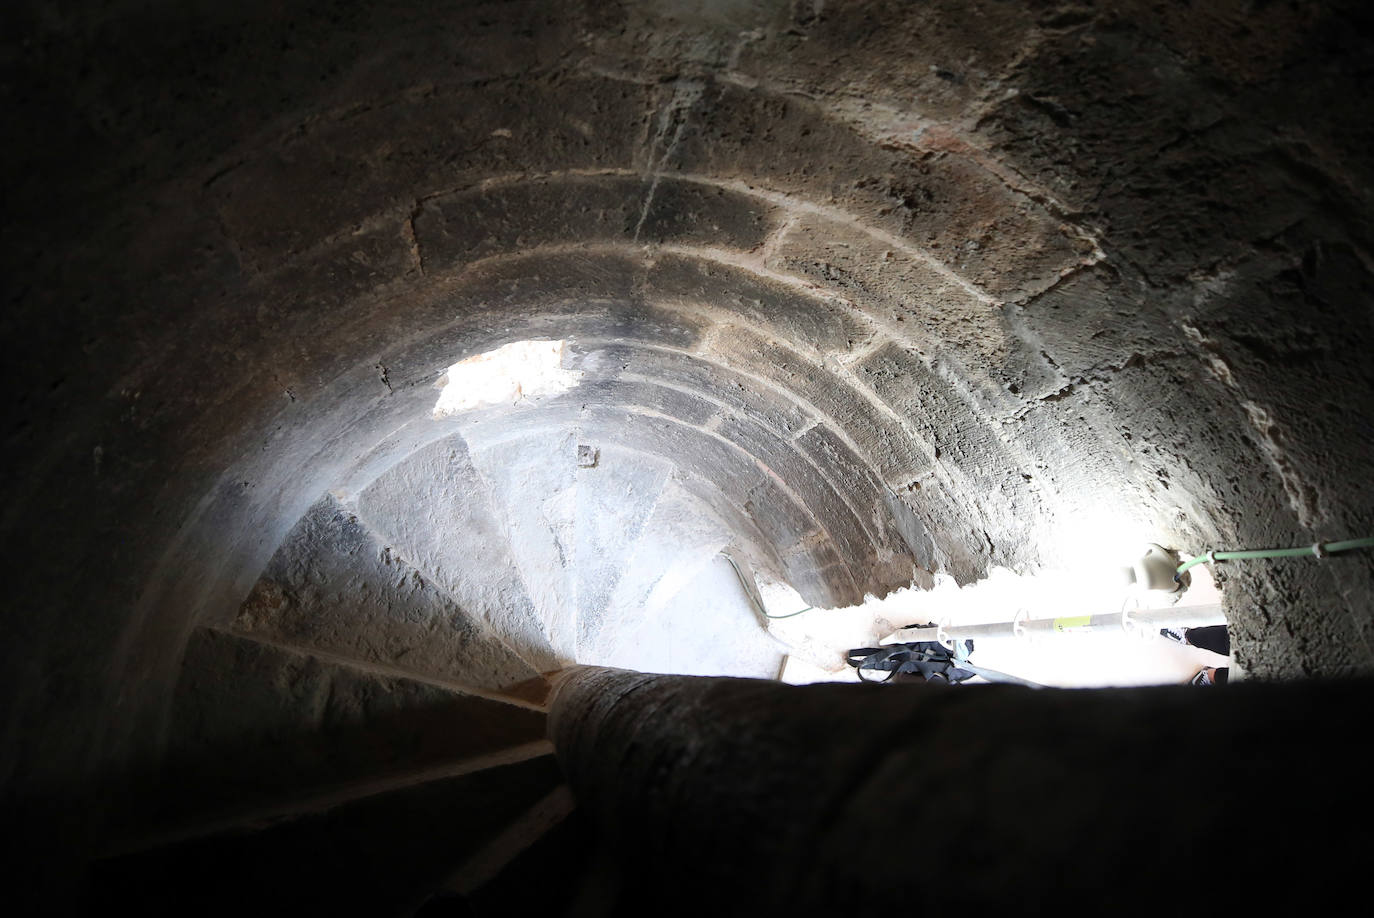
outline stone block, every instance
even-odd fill
[[[697,394],[676,388],[636,379],[622,377],[618,378],[585,380],[575,391],[569,394],[569,401],[608,407],[624,407],[663,415],[693,426],[703,426],[721,410],[717,404]]]
[[[334,498],[328,495],[312,506],[283,541],[233,623],[235,631],[308,650],[317,650],[489,690],[515,686],[539,674],[490,632],[483,622],[459,606],[451,597],[386,547]]]
[[[607,443],[601,447],[601,458],[596,468],[578,470],[575,491],[576,517],[575,558],[578,660],[582,659],[583,649],[595,646],[603,629],[616,627],[618,622],[607,612],[617,585],[635,550],[635,544],[652,513],[672,467],[667,457],[653,458],[642,452],[623,450]]]
[[[582,647],[581,662],[612,666],[620,665],[652,671],[662,667],[651,664],[660,658],[651,649],[642,647],[638,634],[648,621],[659,618],[681,591],[697,597],[695,586],[698,575],[737,536],[706,502],[675,483],[668,482],[649,519],[644,524],[625,569],[618,580],[606,614],[606,621],[594,640]],[[696,606],[706,605],[697,598]]]
[[[234,828],[95,863],[86,904],[93,909],[113,897],[141,914],[177,914],[191,911],[216,915],[327,911],[343,914],[413,913],[447,878],[456,866],[498,837],[514,815],[529,809],[562,781],[551,755],[468,774],[437,778],[285,819]]]
[[[833,482],[846,493],[849,502],[871,533],[877,553],[873,560],[874,581],[896,587],[909,582],[912,576],[912,562],[928,571],[933,563],[928,535],[916,520],[908,518],[911,512],[893,496],[893,492],[866,463],[862,461],[836,433],[826,425],[816,424],[794,440],[794,445],[816,465],[825,469]]]
[[[481,618],[505,644],[542,673],[558,667],[543,622],[527,593],[507,537],[491,505],[487,484],[472,465],[465,442],[458,436],[431,444],[399,463],[365,489],[357,498],[358,516],[401,557],[446,591],[466,611]]]
[[[1050,286],[1066,268],[1079,264],[1090,248],[1040,204],[1011,187],[969,155],[901,148],[892,143],[876,146],[810,101],[722,83],[712,84],[691,118],[670,160],[671,167],[682,172],[732,178],[827,204],[848,214],[858,228],[877,231],[929,256],[999,299],[1016,299]]]
[[[560,659],[575,659],[575,615],[576,609],[575,556],[576,531],[575,468],[576,435],[571,428],[523,435],[507,428],[502,431],[510,437],[487,443],[471,439],[471,459],[489,488],[493,510],[511,547],[511,556],[551,646]]]
[[[1010,410],[1022,403],[1016,393],[1058,388],[1063,381],[1051,371],[1035,345],[1027,341],[1000,306],[976,294],[955,275],[931,261],[837,221],[809,215],[791,227],[769,259],[777,270],[797,273],[850,302],[897,343],[949,365],[990,408]]]
[[[954,384],[932,371],[921,357],[892,343],[871,354],[855,367],[856,375],[933,450],[937,458],[972,470],[978,467],[999,468],[1005,465],[1003,446],[989,420],[979,415],[973,405],[954,389]]]
[[[426,93],[401,94],[389,104],[365,106],[344,116],[316,120],[282,143],[262,151],[219,179],[210,190],[225,224],[240,250],[257,266],[270,265],[357,226],[376,214],[389,211],[405,216],[424,195],[472,186],[490,176],[633,167],[635,134],[625,126],[645,119],[649,88],[590,76],[502,83],[500,93],[485,85],[449,86]],[[278,219],[278,209],[284,199],[292,202],[291,220]]]
[[[913,439],[897,420],[885,415],[849,382],[779,343],[738,328],[732,328],[712,339],[713,354],[727,366],[748,372],[763,379],[807,404],[827,423],[846,434],[865,458],[872,462],[886,481],[903,483],[922,475],[930,467],[930,448]]]
[[[545,716],[527,708],[465,694],[432,682],[381,674],[334,660],[206,628],[193,633],[187,647],[168,727],[168,740],[156,803],[136,815],[139,827],[179,828],[200,822],[230,819],[347,787],[397,780],[430,769],[450,767],[542,739]]]
[[[654,260],[646,274],[643,292],[648,300],[688,311],[699,309],[737,321],[751,323],[773,337],[790,344],[838,356],[865,345],[873,334],[872,327],[854,315],[848,302],[821,295],[816,292],[725,263],[665,253]],[[766,266],[786,274],[800,273],[775,255]],[[789,230],[784,240],[793,238],[794,230]]]
[[[675,349],[647,347],[634,343],[580,341],[571,346],[567,359],[568,365],[590,375],[630,380],[642,380],[692,393],[735,412],[740,413],[767,427],[778,437],[791,437],[811,423],[811,418],[802,408],[772,387],[745,373],[739,373],[709,359],[706,355],[683,352]]]
[[[509,254],[560,244],[695,244],[747,250],[759,245],[775,223],[774,207],[758,198],[710,185],[667,178],[655,179],[631,175],[560,175],[439,195],[425,200],[414,217],[415,238],[425,270],[443,271],[494,255]]]
[[[780,440],[746,418],[725,417],[717,428],[717,433],[733,442],[764,466],[776,481],[785,483],[788,490],[796,494],[849,568],[856,581],[868,582],[863,572],[870,568],[875,549],[871,534],[849,504],[850,493],[829,478],[828,469],[814,465],[796,449],[790,439]]]

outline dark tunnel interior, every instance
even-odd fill
[[[1212,564],[1238,685],[1095,693],[948,687],[928,711],[907,690],[668,680],[578,665],[697,674],[724,644],[741,660],[709,675],[773,675],[780,653],[754,618],[736,647],[713,615],[738,563],[820,615],[896,594],[1074,563],[1079,546],[1119,535],[1181,551],[1299,546],[1374,535],[1374,68],[1374,16],[1363,2],[653,0],[643,2],[12,1],[0,15],[6,363],[4,533],[3,793],[27,893],[53,910],[117,901],[184,914],[180,890],[238,875],[236,909],[271,887],[282,903],[399,914],[622,913],[656,874],[649,861],[713,846],[693,808],[748,811],[770,791],[729,774],[820,752],[776,793],[809,806],[738,820],[722,849],[756,864],[770,850],[748,833],[793,817],[809,879],[782,871],[732,903],[740,913],[780,908],[767,889],[827,902],[899,847],[896,829],[870,836],[833,794],[921,809],[918,796],[854,790],[896,761],[822,751],[854,731],[913,731],[948,758],[920,773],[966,818],[999,830],[956,835],[968,858],[936,857],[952,880],[969,873],[987,907],[1097,886],[976,866],[1039,847],[991,788],[1012,771],[1068,791],[1079,768],[1153,781],[1140,749],[1171,750],[1154,768],[1187,768],[1183,743],[1250,751],[1247,763],[1203,779],[1228,826],[1281,771],[1305,787],[1359,776],[1353,744],[1374,661],[1374,553]],[[1104,788],[1042,819],[1042,838],[1078,840],[1090,823],[1148,867],[1206,855],[1129,829]],[[1329,756],[1270,755],[1259,734],[1322,724]],[[676,608],[678,664],[647,658],[649,609]],[[353,877],[325,895],[275,866],[296,860]],[[616,832],[634,804],[667,827],[649,847]],[[528,360],[484,395],[466,373],[512,353]],[[1322,819],[1360,821],[1369,795],[1358,791]],[[702,852],[700,873],[722,888],[740,875]],[[525,899],[544,886],[569,889],[566,902]],[[1154,807],[1135,798],[1120,811],[1146,821]]]

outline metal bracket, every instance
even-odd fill
[[[1026,630],[1024,623],[1029,620],[1029,610],[1025,608],[1019,608],[1013,617],[1012,626],[1014,636],[1019,639],[1029,640],[1033,640],[1033,636]]]

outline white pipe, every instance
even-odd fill
[[[1218,604],[1209,604],[1128,611],[1087,616],[1069,616],[1050,619],[1015,619],[1009,622],[969,625],[940,624],[934,627],[912,626],[900,629],[882,640],[883,644],[925,641],[951,641],[1008,637],[1027,637],[1051,634],[1099,633],[1118,629],[1147,636],[1157,634],[1162,627],[1192,628],[1226,624],[1223,608]]]

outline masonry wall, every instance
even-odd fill
[[[1288,544],[1366,534],[1374,520],[1368,477],[1374,380],[1366,98],[1370,24],[1362,4],[1215,4],[1161,12],[1148,3],[706,4],[150,4],[81,7],[12,3],[3,14],[6,148],[4,340],[10,345],[3,508],[5,599],[3,776],[12,798],[41,792],[61,799],[159,746],[183,646],[193,626],[230,621],[285,535],[328,489],[358,489],[455,427],[430,419],[434,380],[455,360],[521,337],[564,337],[585,384],[525,432],[570,426],[671,461],[698,497],[740,532],[759,562],[819,605],[841,605],[944,570],[968,582],[994,566],[1054,561],[1062,532],[1083,517],[1111,518],[1183,549]],[[1371,664],[1369,559],[1228,569],[1223,583],[1238,661],[1260,677],[1366,672]]]

